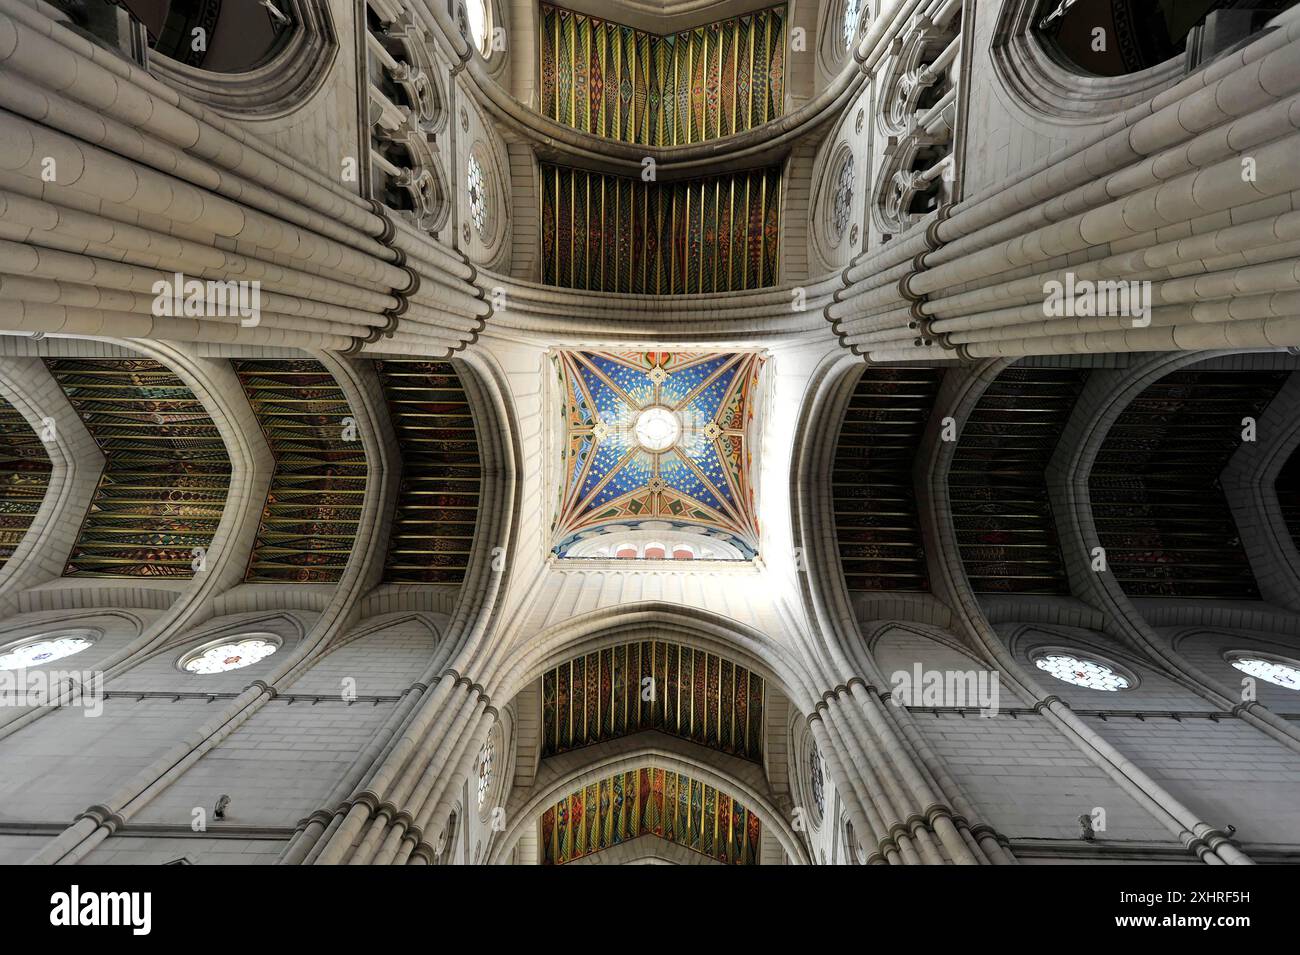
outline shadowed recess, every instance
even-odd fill
[[[643,294],[693,294],[772,287],[778,281],[781,192],[781,168],[773,167],[687,181],[657,182],[542,164],[542,283],[574,289]]]
[[[924,591],[929,583],[912,475],[914,456],[931,413],[942,376],[941,368],[890,368],[873,366],[865,369],[848,405],[839,435],[832,474],[836,534],[847,587],[851,590],[891,590]]]
[[[1089,477],[1094,521],[1111,571],[1129,596],[1174,596],[1194,598],[1258,599],[1259,594],[1219,478],[1242,438],[1244,416],[1258,419],[1286,379],[1288,372],[1191,371],[1171,373],[1143,391],[1118,418],[1102,445]]]
[[[758,864],[761,827],[759,818],[729,795],[688,776],[652,766],[610,776],[577,791],[544,812],[541,821],[543,865],[561,865],[645,835],[653,835],[728,864]]]
[[[445,361],[382,361],[375,362],[402,456],[402,475],[394,525],[386,561],[385,581],[403,583],[460,583],[465,575],[478,513],[481,473],[478,445],[468,400],[453,364]]]
[[[1300,447],[1291,455],[1279,473],[1275,483],[1275,489],[1284,522],[1295,546],[1300,549]]]
[[[40,508],[49,485],[52,464],[43,443],[22,415],[8,403],[0,402],[0,567],[4,566],[26,534]]]
[[[673,146],[719,138],[752,129],[780,116],[784,110],[786,9],[781,6],[662,36],[542,3],[540,12],[541,48],[541,108],[545,116],[567,126],[607,138],[656,146]]]
[[[763,678],[724,658],[700,650],[660,641],[644,641],[611,647],[576,658],[547,671],[542,678],[543,757],[644,730],[656,730],[761,763],[764,701]]]
[[[235,360],[233,364],[275,460],[275,471],[245,579],[251,582],[333,583],[340,580],[359,529],[367,474],[364,449],[346,397],[325,367],[315,360]]]
[[[200,553],[210,546],[220,521],[231,477],[231,466],[222,437],[202,404],[173,372],[152,359],[46,359],[47,366],[105,456],[105,467],[63,574],[74,577],[143,577],[192,578]]]
[[[961,556],[973,589],[978,593],[1018,593],[1069,594],[1069,585],[1061,555],[1044,472],[1086,379],[1086,369],[1006,368],[984,393],[963,427],[948,478],[954,527]]]

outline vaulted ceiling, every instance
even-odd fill
[[[540,11],[541,55],[541,110],[544,115],[568,126],[603,137],[655,146],[680,145],[735,134],[777,118],[783,112],[785,79],[785,6],[780,6],[663,36],[542,3]]]
[[[1172,596],[1201,598],[1258,599],[1259,594],[1219,479],[1233,452],[1241,445],[1242,417],[1259,417],[1284,383],[1288,372],[1188,370],[1166,375],[1135,398],[1108,433],[1091,472],[1090,484],[1094,521],[1112,573],[1129,596]]]
[[[251,582],[331,583],[340,580],[359,529],[367,474],[365,454],[359,436],[347,430],[353,413],[342,391],[325,367],[315,360],[238,360],[233,365],[275,459],[274,475],[245,578]]]
[[[685,775],[650,766],[636,771],[616,774],[576,791],[543,813],[541,827],[543,865],[563,864],[646,835],[655,836],[728,864],[757,864],[762,830],[759,818],[728,794]]]
[[[230,480],[231,467],[221,435],[202,404],[173,372],[153,359],[49,359],[46,364],[105,456],[105,467],[65,569],[65,577],[193,577],[195,550],[209,548],[220,521]]]
[[[658,182],[542,164],[542,282],[548,285],[609,292],[674,295],[722,292],[774,286],[778,280],[781,192],[781,167],[771,167],[686,181]]]
[[[634,529],[648,521],[720,537],[751,557],[757,552],[758,538],[754,476],[754,434],[763,357],[758,353],[563,352],[553,356],[563,394],[560,502],[554,528],[555,552],[562,556],[578,538],[615,529]],[[657,423],[669,430],[660,444],[643,429]]]
[[[761,763],[763,748],[764,680],[744,667],[704,651],[661,641],[644,641],[611,647],[576,658],[547,671],[542,678],[542,757],[646,730],[656,730]],[[646,687],[653,691],[647,700]]]
[[[1056,369],[1013,366],[1003,370],[982,395],[962,429],[948,479],[954,526],[961,555],[973,589],[978,593],[1069,593],[1044,472],[1088,373],[1085,369]]]
[[[849,590],[927,590],[929,583],[912,475],[915,452],[929,418],[943,373],[939,368],[892,368],[872,366],[865,369],[849,403],[840,431],[832,473],[835,526],[844,573]]]
[[[51,463],[43,443],[22,415],[7,403],[0,401],[0,567],[4,566],[22,540],[39,510],[50,480]]]
[[[468,399],[454,366],[446,361],[384,361],[375,362],[401,453],[402,479],[386,564],[385,581],[401,583],[459,583],[465,576],[478,512],[481,474],[478,445]]]

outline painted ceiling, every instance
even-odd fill
[[[542,679],[542,756],[548,756],[641,731],[656,730],[761,763],[764,698],[763,678],[728,660],[702,650],[656,640],[622,644],[579,656],[545,672]],[[661,689],[648,701],[642,691],[648,680]]]
[[[762,828],[758,817],[729,795],[686,775],[651,766],[635,771],[614,774],[577,791],[544,812],[541,823],[543,865],[563,864],[645,835],[652,835],[711,857],[725,864],[757,864]]]
[[[669,533],[675,529],[723,538],[749,557],[757,555],[753,446],[757,400],[764,358],[758,353],[596,352],[563,351],[554,355],[563,392],[562,490],[554,528],[555,554],[563,556],[574,542],[592,534],[651,526]]]
[[[23,539],[39,510],[50,481],[52,465],[43,443],[20,412],[7,403],[0,402],[0,568],[10,558]]]

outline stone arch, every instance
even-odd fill
[[[507,807],[507,828],[494,843],[488,856],[488,863],[499,864],[505,860],[528,826],[534,824],[543,810],[571,792],[613,773],[637,770],[649,765],[686,774],[738,799],[758,816],[766,831],[777,839],[789,858],[796,864],[809,864],[806,850],[761,781],[752,774],[747,777],[737,768],[719,767],[725,760],[707,761],[687,748],[689,744],[675,745],[676,741],[638,741],[632,749],[601,744],[576,752],[577,756],[547,776],[539,778],[530,790],[514,795]]]

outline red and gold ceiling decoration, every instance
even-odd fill
[[[577,791],[544,812],[541,822],[542,864],[563,864],[649,834],[728,864],[758,864],[761,824],[757,816],[729,795],[688,776],[652,766],[610,776]]]

